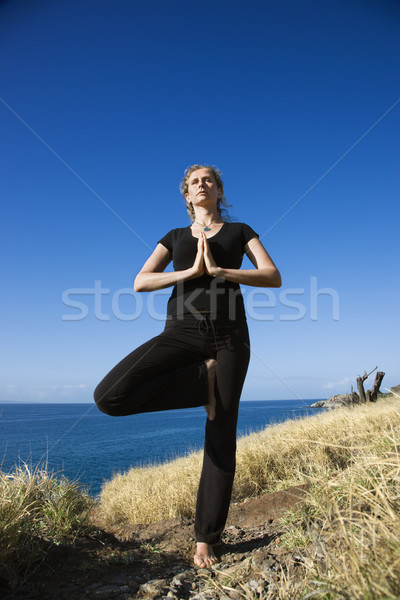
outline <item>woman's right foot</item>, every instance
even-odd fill
[[[197,543],[197,550],[194,556],[194,563],[197,567],[202,568],[209,568],[218,561],[218,560],[213,551],[212,545],[205,543]]]
[[[205,362],[207,367],[208,379],[208,385],[209,401],[207,405],[205,405],[205,411],[206,409],[208,419],[212,422],[215,418],[216,412],[216,402],[214,386],[215,382],[216,370],[217,362],[213,359],[207,359]]]

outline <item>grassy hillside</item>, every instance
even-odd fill
[[[285,517],[283,543],[298,559],[293,572],[283,569],[273,596],[266,595],[259,600],[319,598],[325,600],[396,600],[400,594],[400,396],[394,394],[375,403],[339,409],[303,419],[269,427],[262,432],[241,438],[238,443],[237,470],[233,498],[233,502],[307,482],[308,488],[304,503]],[[10,474],[0,473],[0,569],[14,569],[25,571],[46,551],[46,546],[61,543],[73,543],[75,538],[90,531],[88,515],[94,503],[80,486],[42,470],[32,470],[24,466]],[[118,475],[104,485],[97,509],[106,527],[129,523],[144,523],[177,516],[192,517],[201,464],[201,453],[195,453],[164,465],[132,469],[124,475]]]
[[[376,403],[338,409],[310,417],[268,427],[264,431],[243,437],[238,442],[237,469],[233,493],[233,502],[298,484],[325,481],[357,463],[358,459],[368,453],[382,456],[391,446],[390,437],[400,426],[399,399],[392,397]],[[121,523],[145,523],[178,516],[191,517],[194,513],[196,493],[201,469],[202,452],[197,452],[171,462],[156,466],[133,468],[125,474],[117,475],[104,485],[101,495],[101,510],[108,526],[112,526]]]
[[[12,473],[0,473],[0,570],[10,568],[19,572],[25,571],[41,557],[46,547],[63,542],[72,543],[77,536],[86,533],[90,528],[88,522],[88,514],[93,505],[93,501],[78,484],[52,474],[45,469],[32,469],[25,465],[21,467],[16,467]]]
[[[297,421],[269,427],[265,431],[240,439],[238,446],[238,466],[233,497],[234,501],[307,482],[309,490],[301,507],[286,516],[283,543],[297,558],[292,572],[283,569],[273,593],[265,595],[261,600],[301,600],[311,598],[326,600],[395,600],[400,598],[400,397],[394,394],[375,403],[343,408]],[[174,516],[192,516],[202,454],[196,453],[165,465],[131,470],[126,474],[117,476],[104,486],[101,497],[102,512],[108,524],[146,522]]]

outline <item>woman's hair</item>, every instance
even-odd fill
[[[189,218],[193,222],[195,218],[195,212],[192,203],[186,203],[186,196],[188,192],[188,184],[191,174],[195,171],[201,169],[207,169],[212,174],[216,181],[218,190],[222,192],[221,196],[217,201],[217,209],[219,216],[226,221],[230,221],[230,217],[226,209],[232,205],[228,204],[224,195],[222,176],[222,172],[217,168],[213,166],[196,164],[186,168],[184,172],[184,176],[180,184],[180,191],[185,201]]]

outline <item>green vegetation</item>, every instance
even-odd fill
[[[17,570],[23,572],[44,555],[47,547],[51,544],[72,543],[76,537],[89,531],[88,517],[93,501],[79,484],[71,482],[62,477],[57,477],[44,469],[33,469],[24,465],[15,468],[13,472],[7,474],[0,471],[0,543],[1,553],[0,566]]]

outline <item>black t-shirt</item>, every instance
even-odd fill
[[[209,311],[216,315],[226,315],[232,320],[244,315],[244,304],[239,284],[227,281],[221,278],[216,278],[206,275],[176,284],[168,301],[167,316],[177,316],[188,313],[196,314],[197,311]],[[213,258],[219,267],[237,269],[241,267],[245,246],[253,237],[260,237],[251,227],[243,223],[231,223],[225,222],[219,231],[214,235],[208,238],[208,241]],[[185,270],[193,265],[197,252],[198,238],[192,235],[190,227],[172,229],[162,238],[158,242],[171,252],[174,270]]]

